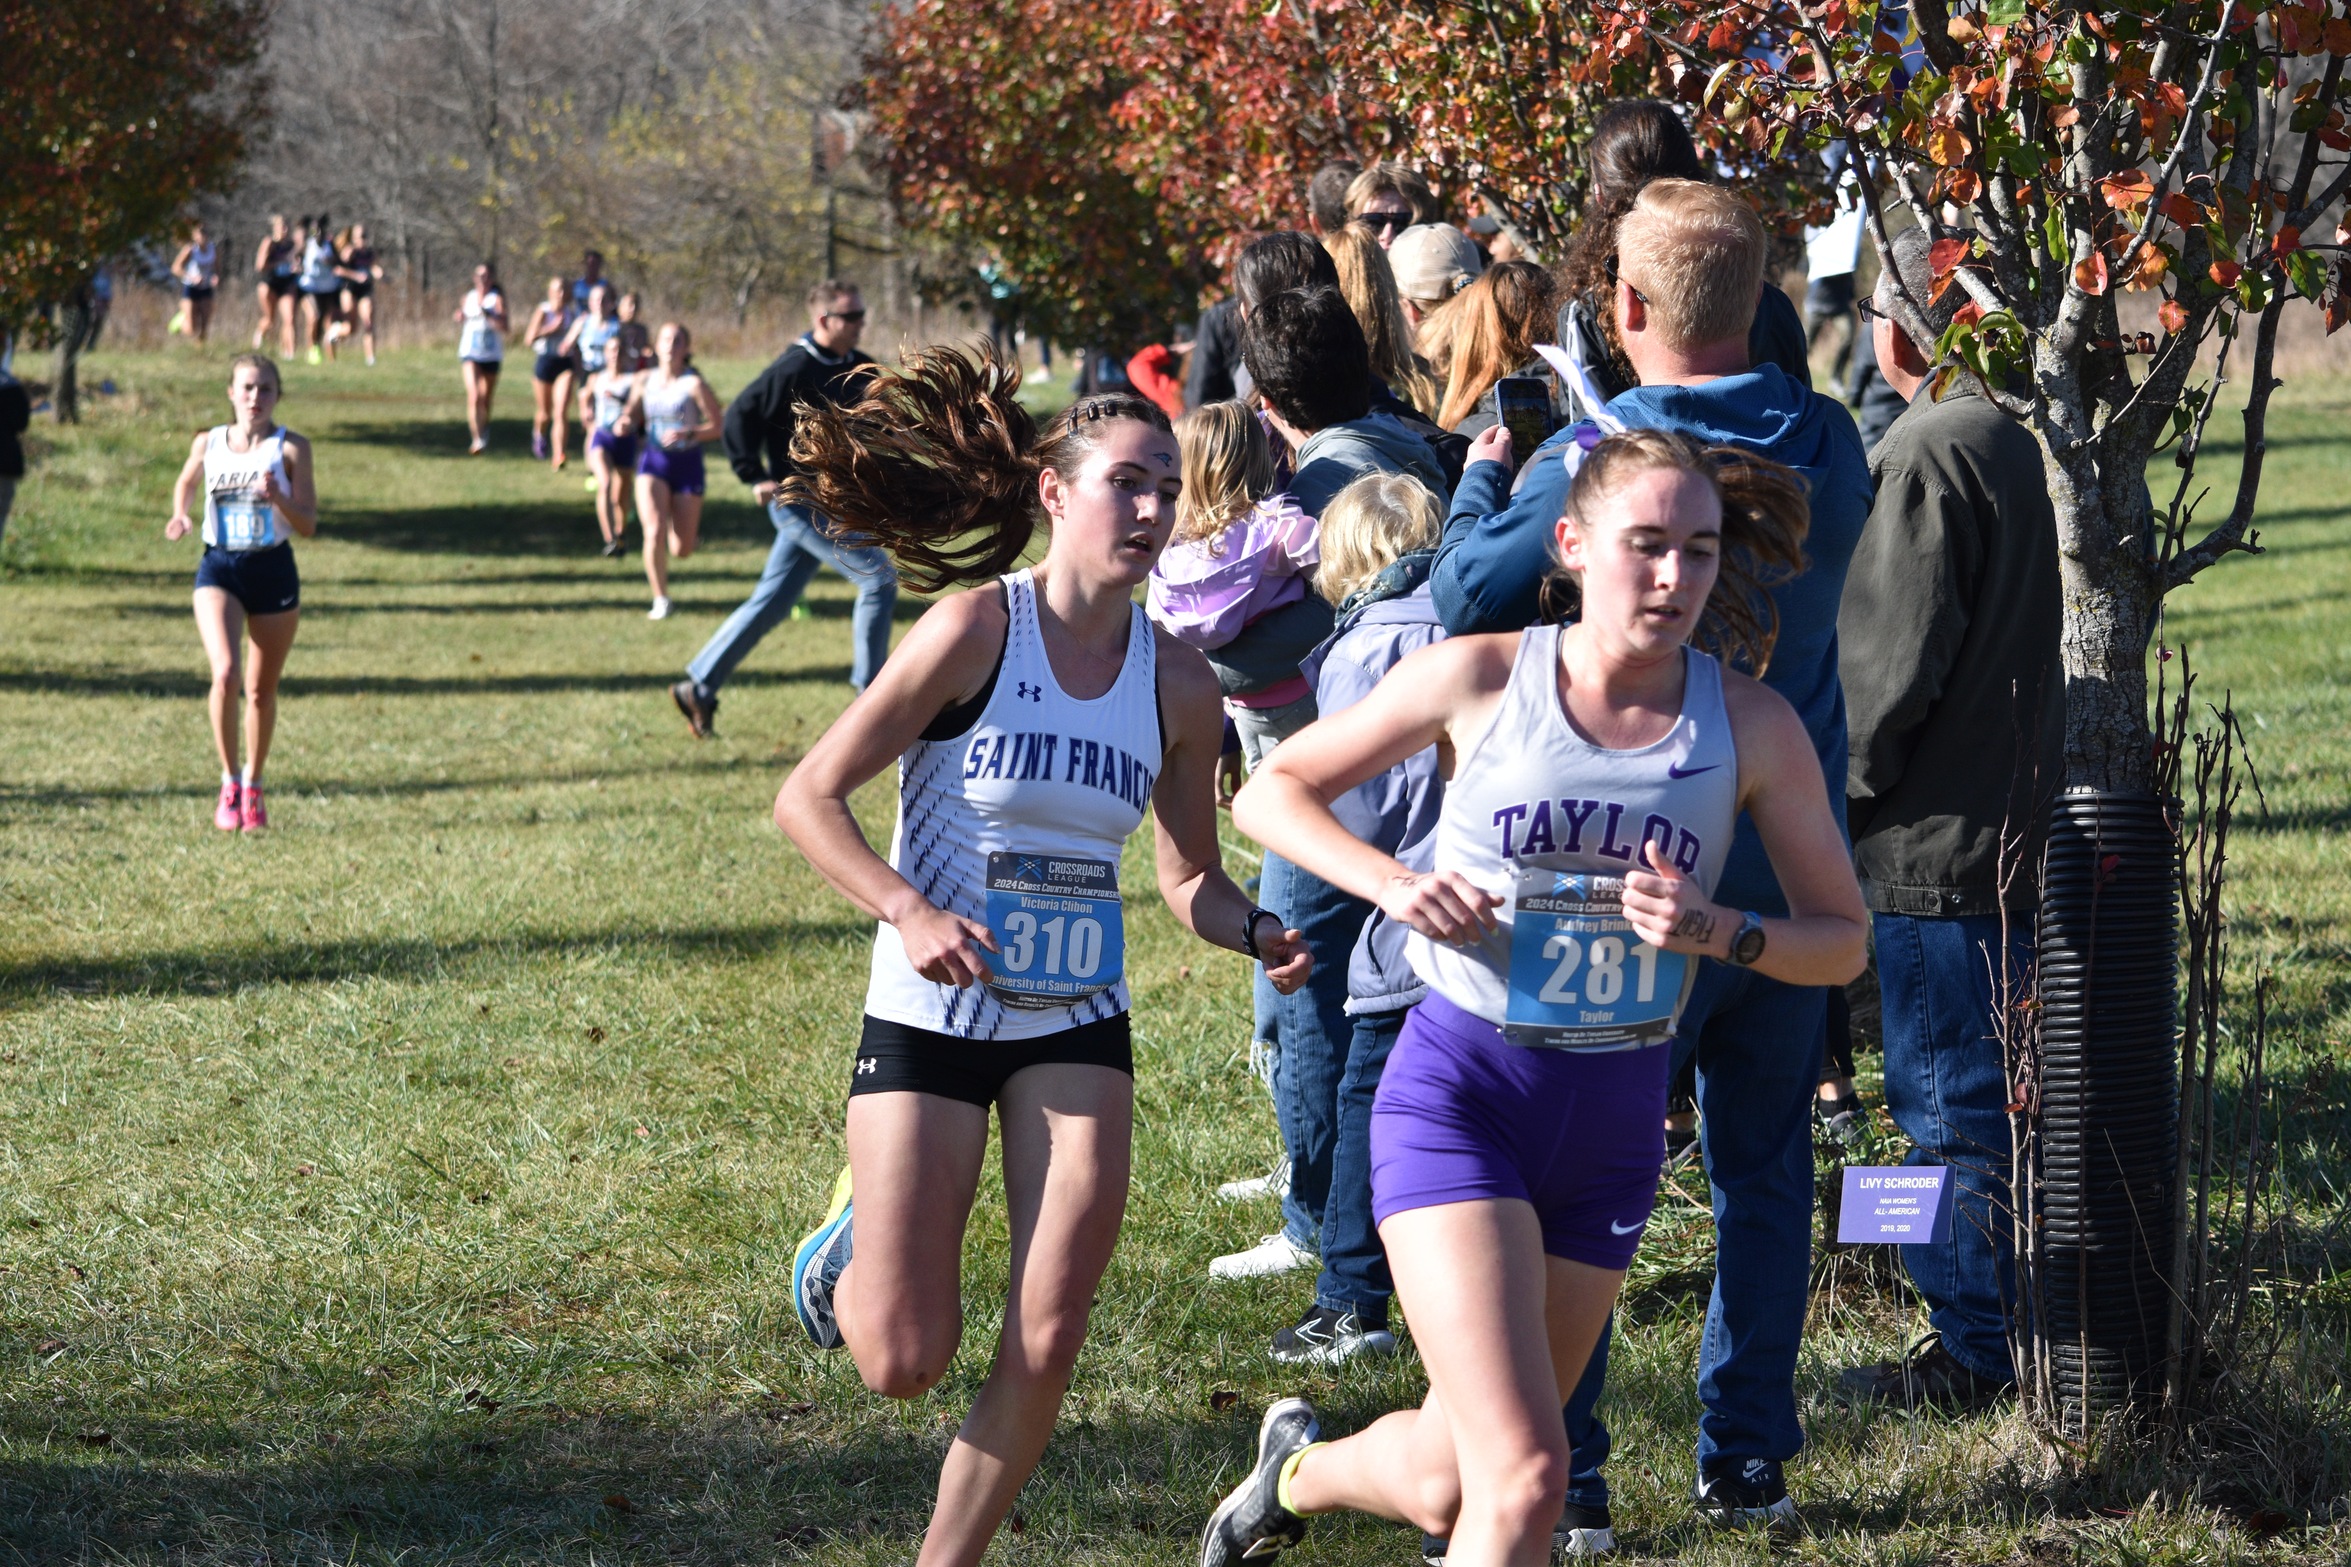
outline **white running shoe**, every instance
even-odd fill
[[[1220,1200],[1236,1203],[1254,1201],[1266,1197],[1279,1198],[1287,1196],[1291,1165],[1285,1160],[1265,1175],[1221,1183],[1215,1191]]]
[[[648,619],[654,621],[666,620],[672,613],[672,602],[667,595],[657,595],[647,615]]]
[[[1275,1276],[1319,1265],[1317,1252],[1296,1246],[1284,1233],[1276,1232],[1266,1236],[1255,1246],[1244,1251],[1217,1257],[1211,1263],[1209,1271],[1211,1279],[1240,1279]]]

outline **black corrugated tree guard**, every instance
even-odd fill
[[[2258,551],[2254,520],[2281,317],[2296,295],[2318,303],[2330,332],[2345,319],[2344,229],[2328,223],[2351,179],[2343,103],[2351,21],[2332,4],[2221,0],[1955,11],[1943,0],[1914,0],[1907,15],[1785,1],[1643,13],[1683,97],[1793,160],[1845,141],[1882,264],[1891,220],[1931,234],[1935,292],[1964,291],[1933,390],[1966,375],[2038,437],[2061,536],[2066,721],[2063,777],[2051,783],[2037,985],[2042,1055],[2017,1112],[2039,1157],[2041,1239],[2029,1301],[2027,1396],[2075,1431],[2163,1395],[2176,1231],[2178,815],[2165,812],[2149,718],[2148,654],[2165,595],[2232,551]],[[2241,387],[2245,460],[2225,512],[2202,520],[2194,467],[2205,428]],[[1921,300],[1898,288],[1896,317],[1916,342],[1931,341]],[[2119,303],[2138,293],[2159,329],[2125,333]],[[2151,492],[2149,460],[2168,450],[2178,466]]]

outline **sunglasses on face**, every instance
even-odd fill
[[[1894,318],[1890,313],[1877,306],[1873,298],[1866,297],[1856,300],[1855,309],[1865,324],[1873,324],[1877,321],[1884,320],[1891,322]]]
[[[1639,288],[1620,278],[1618,258],[1611,254],[1604,263],[1604,274],[1612,286],[1621,281],[1646,308],[1650,302]]]
[[[862,308],[857,310],[844,312],[826,312],[826,319],[851,324],[861,324],[867,319],[867,312]]]
[[[1390,210],[1366,210],[1358,215],[1357,221],[1367,228],[1378,230],[1399,230],[1410,225],[1410,213]]]

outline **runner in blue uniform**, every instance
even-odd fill
[[[1214,774],[1223,728],[1217,681],[1202,657],[1154,629],[1133,598],[1170,535],[1181,468],[1165,413],[1132,394],[1083,399],[1038,431],[1018,400],[1020,367],[937,348],[917,353],[846,407],[808,405],[791,440],[786,499],[890,550],[918,592],[976,584],[935,604],[793,773],[777,800],[776,819],[822,876],[880,924],[846,1112],[849,1162],[826,1218],[795,1255],[795,1301],[812,1340],[849,1348],[868,1387],[890,1398],[915,1398],[943,1377],[962,1339],[961,1253],[995,1107],[1011,1228],[1011,1279],[992,1369],[946,1457],[920,1567],[976,1564],[1047,1445],[1124,1212],[1134,1100],[1120,866],[1123,845],[1148,813],[1154,821],[1158,889],[1180,921],[1207,942],[1258,957],[1284,991],[1303,983],[1311,964],[1299,936],[1251,904],[1220,867]],[[847,802],[856,789],[895,765],[899,815],[888,859],[871,850]],[[1037,565],[1016,570],[1041,522],[1051,538]]]
[[[1668,1045],[1702,959],[1737,963],[1795,984],[1844,984],[1864,961],[1864,909],[1810,739],[1786,699],[1687,644],[1694,638],[1764,665],[1770,633],[1756,622],[1758,568],[1793,568],[1809,518],[1791,471],[1656,430],[1601,440],[1578,473],[1554,536],[1579,619],[1513,633],[1454,638],[1406,658],[1363,702],[1287,740],[1235,799],[1235,823],[1278,853],[1409,925],[1408,958],[1430,991],[1406,1022],[1377,1089],[1370,1130],[1374,1216],[1430,1383],[1425,1403],[1324,1443],[1311,1405],[1287,1398],[1267,1410],[1252,1473],[1215,1511],[1202,1538],[1202,1567],[1223,1567],[1297,1543],[1309,1514],[1364,1510],[1449,1536],[1454,1567],[1537,1567],[1548,1560],[1570,1469],[1561,1405],[1580,1377],[1648,1220],[1660,1172]],[[1329,807],[1345,791],[1434,743],[1450,772],[1430,873],[1417,873],[1349,833]],[[1710,895],[1742,811],[1753,818],[1792,911],[1782,920],[1715,904]],[[1472,460],[1508,460],[1508,432],[1497,426],[1472,447]]]

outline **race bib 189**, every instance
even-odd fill
[[[988,856],[986,917],[1000,950],[988,956],[991,989],[1008,1005],[1036,1008],[1068,1006],[1116,983],[1123,973],[1123,914],[1114,862],[1037,853],[1001,852]]]
[[[214,498],[219,547],[231,550],[247,550],[261,547],[269,543],[273,534],[272,508],[269,502],[246,495],[221,495]]]
[[[1690,971],[1687,955],[1661,950],[1637,937],[1621,913],[1622,878],[1522,866],[1515,890],[1505,1033],[1517,1044],[1550,1048],[1607,1049],[1657,1044],[1671,1036]]]

